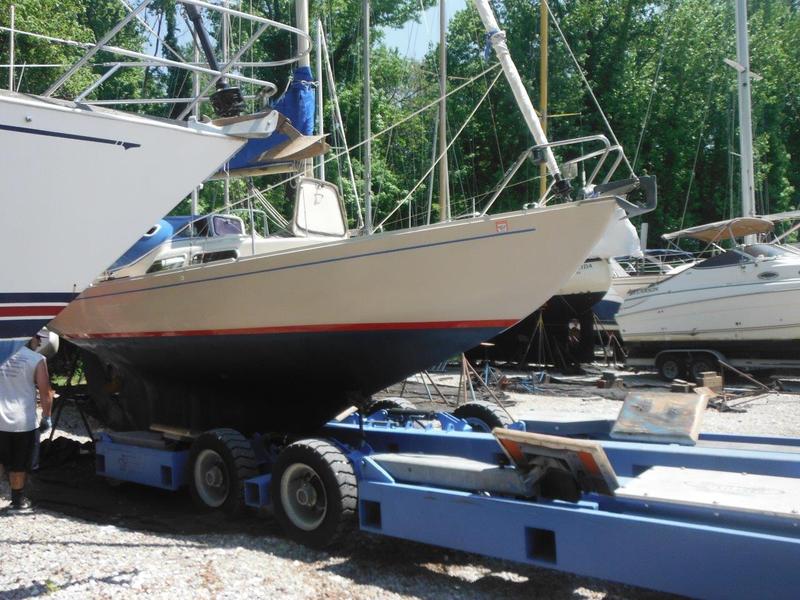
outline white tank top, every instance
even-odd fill
[[[46,357],[24,347],[0,366],[0,431],[11,432],[24,432],[36,429],[36,398],[35,371],[38,365]]]

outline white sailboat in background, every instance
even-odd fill
[[[155,119],[93,106],[83,101],[92,91],[119,70],[120,66],[112,67],[78,96],[76,102],[61,101],[52,97],[75,72],[88,65],[98,50],[110,51],[145,60],[210,74],[218,83],[232,66],[207,68],[181,63],[108,46],[109,41],[148,7],[149,0],[141,3],[94,44],[82,44],[9,28],[11,44],[10,88],[14,83],[13,48],[15,35],[26,35],[88,49],[41,97],[0,91],[0,148],[5,149],[0,166],[2,221],[0,252],[6,259],[0,275],[0,363],[4,361],[58,313],[106,267],[154,223],[248,143],[288,130],[276,110],[247,117],[230,117],[210,122]],[[226,100],[235,88],[221,89],[214,95]]]

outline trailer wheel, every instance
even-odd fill
[[[413,403],[406,399],[401,397],[389,397],[376,400],[369,404],[366,410],[367,416],[371,415],[381,410],[390,410],[394,409],[407,410],[413,410],[416,408]]]
[[[287,446],[278,457],[273,470],[270,494],[273,499],[274,516],[288,536],[295,541],[317,548],[322,548],[333,544],[354,524],[357,507],[357,483],[351,463],[340,450],[325,440],[317,439],[305,439]]]
[[[709,355],[704,354],[693,358],[692,357],[689,368],[692,381],[699,382],[701,373],[706,372],[718,372],[719,366],[717,361]]]
[[[497,405],[481,401],[474,401],[463,404],[453,411],[453,415],[465,421],[471,426],[473,430],[479,432],[490,433],[492,429],[505,427],[513,422],[511,418]]]
[[[244,506],[244,483],[246,479],[257,475],[257,462],[250,442],[236,430],[224,428],[207,431],[194,440],[189,453],[189,486],[193,501],[203,509],[221,509],[230,514],[240,513]]]
[[[659,376],[666,381],[670,381],[681,378],[685,376],[685,366],[683,361],[678,355],[672,354],[667,354],[657,357],[656,366]]]

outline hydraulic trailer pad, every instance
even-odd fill
[[[587,493],[591,492],[613,496],[615,490],[619,485],[614,471],[600,443],[595,441],[554,436],[500,428],[495,428],[492,432],[506,455],[518,469],[526,474],[545,469],[560,469],[568,472],[574,479],[581,491]]]

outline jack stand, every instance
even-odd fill
[[[48,440],[51,443],[61,419],[64,407],[69,403],[75,406],[80,416],[87,434],[94,444],[94,435],[84,411],[78,399],[70,396],[62,396],[54,401],[53,420],[53,425]]]

